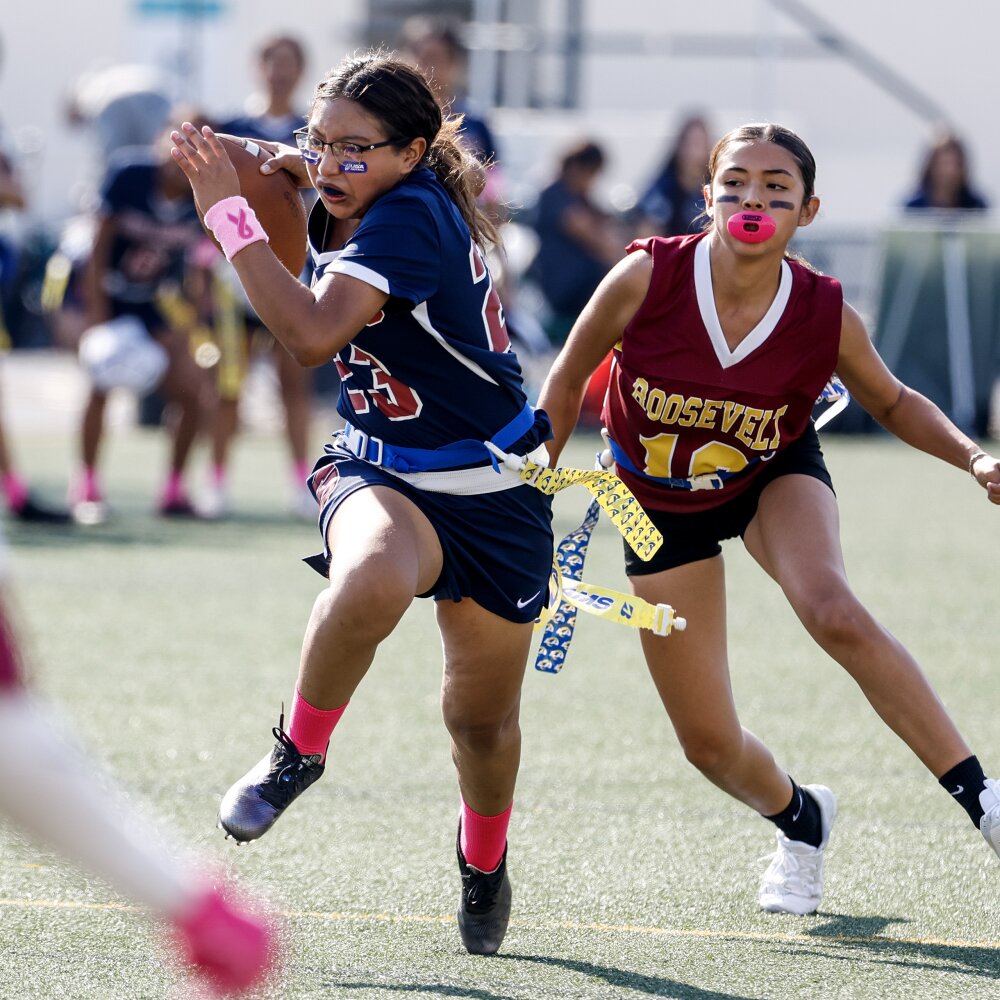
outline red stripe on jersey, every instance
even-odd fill
[[[484,326],[488,342],[492,350],[502,353],[510,348],[510,342],[506,328],[502,305],[494,286],[493,280],[477,244],[472,240],[470,247],[470,263],[474,285],[486,279],[487,283],[482,312]]]

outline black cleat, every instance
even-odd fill
[[[29,523],[54,524],[62,525],[71,523],[72,519],[69,511],[51,507],[37,500],[30,493],[20,506],[12,510],[13,516],[18,520]]]
[[[181,497],[161,502],[156,513],[161,517],[171,519],[191,519],[196,520],[201,519],[201,514],[188,499]]]
[[[457,914],[458,925],[463,944],[470,954],[491,955],[498,951],[504,938],[509,921],[512,895],[511,886],[506,870],[506,848],[499,864],[493,872],[485,873],[466,862],[461,849],[459,833],[457,853],[462,883],[461,899]]]
[[[230,788],[222,799],[217,825],[240,844],[256,839],[266,833],[288,806],[307,788],[322,776],[325,769],[319,754],[301,755],[283,729],[283,715],[272,731],[277,741],[271,753]]]

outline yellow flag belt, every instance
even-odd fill
[[[524,481],[547,495],[553,495],[571,486],[582,485],[591,493],[593,499],[580,526],[566,535],[557,546],[550,584],[549,605],[536,623],[543,631],[534,668],[555,674],[563,667],[574,631],[578,610],[622,625],[648,629],[661,636],[686,628],[686,620],[677,615],[669,604],[652,604],[634,596],[583,582],[582,573],[589,541],[602,509],[641,560],[649,561],[663,543],[663,538],[628,487],[613,473],[603,468],[592,470],[541,466],[522,456],[511,456],[487,442],[487,446],[504,464],[518,472]]]

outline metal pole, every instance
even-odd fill
[[[474,18],[478,43],[471,48],[469,55],[468,93],[471,98],[482,107],[493,107],[496,103],[497,60],[496,41],[496,26],[500,18],[499,0],[475,0],[474,11]]]
[[[583,0],[566,0],[566,21],[565,42],[563,108],[573,108],[579,106],[582,65],[583,33]]]
[[[972,336],[970,314],[967,259],[965,236],[960,232],[946,233],[943,238],[943,264],[947,339],[951,398],[951,417],[957,426],[969,433],[974,432],[975,414],[975,385],[972,356]]]

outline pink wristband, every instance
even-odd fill
[[[269,242],[268,236],[261,226],[253,210],[243,196],[231,196],[216,203],[204,214],[205,223],[219,243],[228,261],[232,261],[233,257],[248,245],[260,241]]]

